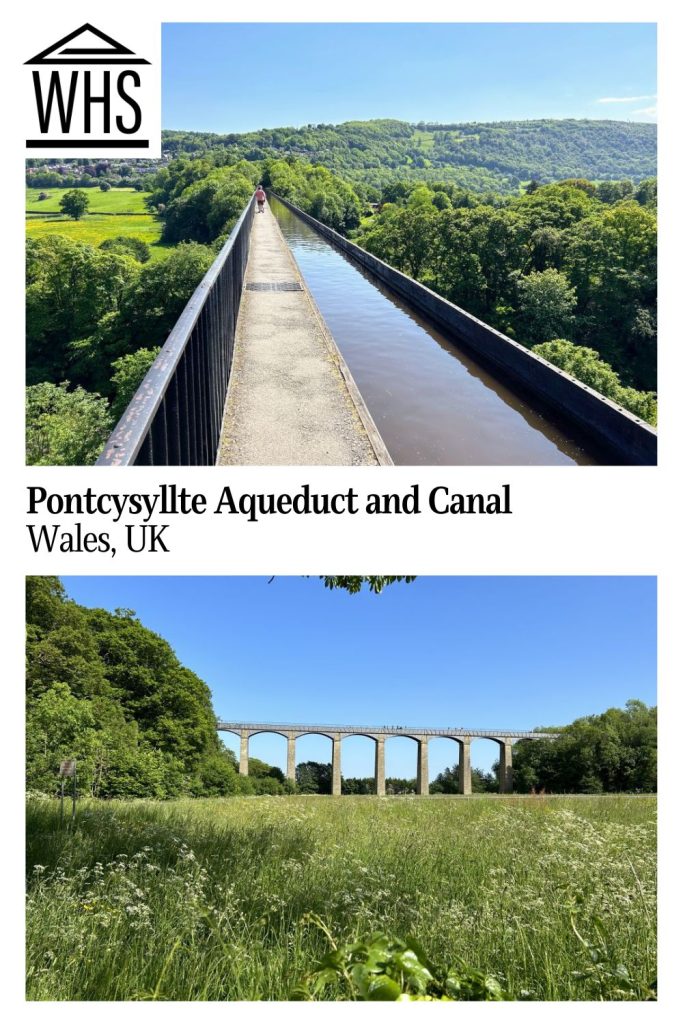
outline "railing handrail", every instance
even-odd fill
[[[217,720],[218,731],[247,731],[256,730],[260,731],[279,730],[295,732],[311,732],[322,729],[325,733],[375,734],[407,735],[462,736],[492,738],[556,738],[560,733],[535,732],[531,730],[468,729],[461,727],[388,726],[344,725],[336,725],[317,723],[304,724],[300,723],[264,722],[234,722]]]
[[[208,296],[233,248],[255,199],[252,194],[226,241],[188,301],[158,354],[120,419],[112,431],[95,465],[131,465],[139,453],[170,382],[187,345]]]

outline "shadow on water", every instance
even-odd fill
[[[271,206],[310,290],[345,359],[396,465],[549,465],[594,464],[609,460],[532,406],[486,370],[356,263],[336,249],[275,199]]]

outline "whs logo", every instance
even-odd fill
[[[114,156],[133,155],[155,157],[160,155],[159,75],[150,61],[87,22],[25,62],[31,78],[29,113],[31,127],[26,142],[27,154],[37,156]]]

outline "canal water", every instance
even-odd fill
[[[396,465],[528,465],[591,464],[601,461],[598,453],[588,451],[578,439],[534,409],[492,375],[358,265],[336,249],[274,198],[270,204],[309,288],[355,380]]]

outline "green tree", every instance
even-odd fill
[[[84,764],[90,762],[95,739],[95,721],[89,703],[73,696],[67,684],[58,682],[29,704],[27,715],[27,789],[55,793],[58,785],[57,769],[61,760],[75,757]]]
[[[656,425],[657,415],[657,400],[654,392],[642,392],[622,386],[619,376],[609,364],[600,358],[598,352],[585,346],[575,345],[564,339],[557,339],[534,346],[533,351],[539,355],[651,424]]]
[[[601,206],[595,214],[575,227],[566,244],[565,271],[576,292],[579,307],[577,321],[584,342],[590,343],[617,371],[626,385],[645,390],[656,389],[656,333],[654,328],[656,312],[657,227],[654,211],[632,200]],[[565,331],[557,331],[554,336],[561,336]]]
[[[120,309],[119,326],[123,328],[126,338],[137,338],[147,343],[157,344],[163,340],[175,323],[190,297],[213,261],[214,255],[210,248],[194,243],[179,244],[165,260],[144,266],[137,277],[123,295]]]
[[[376,594],[380,593],[386,586],[396,582],[411,582],[417,577],[413,576],[323,576],[324,586],[329,589],[343,589],[352,594],[356,594],[362,590],[364,584],[367,584],[370,591]]]
[[[130,261],[139,270],[122,294],[115,309],[101,317],[93,332],[70,345],[70,372],[81,384],[110,396],[116,385],[112,381],[112,364],[122,356],[133,354],[141,348],[149,350],[162,345],[190,297],[213,261],[214,255],[210,248],[193,243],[182,243],[163,261],[142,266]],[[111,255],[109,259],[125,259]],[[134,365],[141,365],[143,356]]]
[[[446,769],[437,775],[434,781],[430,784],[429,791],[433,794],[459,794],[459,765],[458,764]],[[498,792],[498,780],[492,772],[486,773],[480,769],[474,767],[471,771],[472,793],[493,792]]]
[[[111,378],[114,394],[111,410],[113,420],[117,422],[123,414],[159,352],[160,347],[153,348],[142,348],[133,353],[122,356],[112,362],[114,372]]]
[[[219,751],[214,754],[208,754],[199,767],[196,791],[198,795],[217,796],[223,796],[235,794],[238,790],[237,774],[233,760],[228,756],[228,751]]]
[[[523,342],[530,345],[546,341],[564,334],[572,324],[577,295],[565,275],[553,268],[542,271],[533,271],[528,275],[520,278],[518,282],[518,312],[516,317],[517,333]]]
[[[129,256],[106,251],[57,235],[49,235],[38,240],[28,239],[26,250],[26,322],[28,377],[31,384],[47,379],[54,383],[68,375],[76,383],[88,386],[88,379],[74,377],[71,371],[71,343],[92,333],[103,317],[117,310],[124,294],[140,272],[140,265]]]
[[[150,260],[151,256],[149,245],[141,239],[130,236],[119,235],[104,240],[99,247],[102,250],[130,256],[140,263],[146,263]]]
[[[79,220],[85,213],[89,206],[89,198],[86,192],[77,189],[66,191],[62,197],[59,204],[60,208],[64,214],[75,220]]]
[[[656,708],[651,708],[639,701],[630,700],[624,709],[610,708],[602,714],[581,718],[561,730],[557,740],[522,740],[515,745],[514,762],[514,788],[522,792],[541,789],[552,792],[654,792],[657,787],[656,757],[657,741]]]
[[[207,174],[190,183],[172,199],[166,209],[163,236],[166,242],[193,241],[208,244],[220,234],[230,230],[253,193],[258,167],[248,167],[246,175],[244,165],[237,167],[226,167],[212,170]]]
[[[112,614],[101,609],[86,609],[67,599],[59,581],[48,577],[27,579],[27,769],[30,785],[47,792],[54,790],[56,766],[61,756],[79,757],[79,778],[94,796],[172,796],[182,792],[209,793],[238,791],[234,758],[219,742],[208,687],[193,673],[180,664],[169,644],[124,609]],[[64,727],[52,729],[50,723],[60,716]]]
[[[305,794],[330,794],[332,790],[332,767],[331,763],[326,764],[312,761],[298,763],[295,770],[295,775],[298,792]]]
[[[113,420],[106,400],[79,387],[69,391],[69,381],[57,385],[42,383],[26,388],[26,460],[29,465],[90,465],[96,460],[113,426]]]

